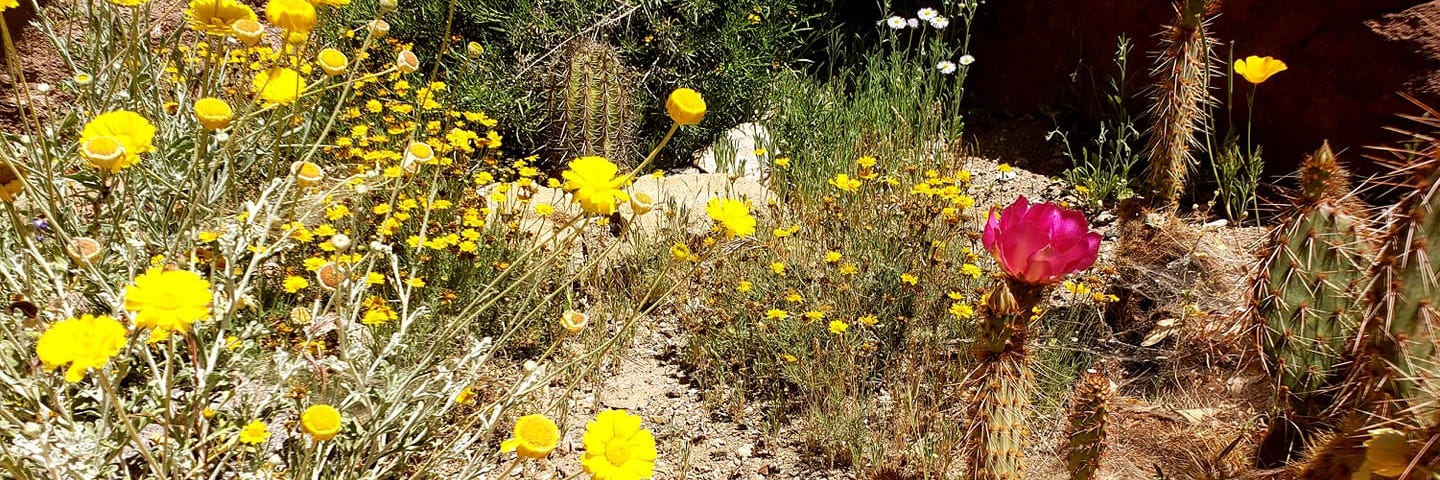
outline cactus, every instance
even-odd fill
[[[1215,74],[1212,53],[1216,41],[1207,34],[1206,19],[1212,6],[1212,0],[1182,0],[1175,4],[1176,19],[1160,36],[1160,49],[1152,74],[1156,82],[1150,92],[1153,107],[1150,112],[1153,123],[1146,149],[1149,158],[1148,183],[1155,200],[1174,205],[1184,190],[1194,150],[1202,146],[1200,132],[1204,127],[1207,106],[1214,102],[1209,90],[1209,80]]]
[[[1024,421],[1029,408],[1029,397],[1035,383],[1025,346],[1030,309],[1039,302],[1042,288],[1017,282],[1002,281],[990,295],[981,312],[982,323],[975,351],[979,364],[964,383],[971,395],[967,410],[965,456],[971,473],[967,478],[978,480],[1019,480],[1024,478],[1023,452],[1027,445],[1028,432]]]
[[[613,46],[587,38],[579,38],[568,45],[550,80],[547,117],[550,142],[548,148],[552,161],[558,164],[577,157],[593,155],[607,158],[624,167],[634,167],[636,162],[636,136],[639,114],[635,95],[636,75],[623,64]]]
[[[1431,247],[1440,244],[1440,143],[1431,135],[1415,135],[1431,144],[1418,151],[1405,152],[1418,160],[1394,167],[1403,198],[1389,213],[1388,229],[1374,266],[1366,273],[1370,280],[1364,298],[1369,307],[1359,334],[1364,336],[1355,343],[1357,360],[1346,382],[1346,397],[1363,401],[1355,411],[1364,412],[1360,419],[1351,421],[1343,434],[1315,451],[1302,472],[1301,478],[1320,480],[1357,478],[1374,473],[1381,477],[1394,470],[1370,463],[1376,453],[1368,451],[1376,432],[1386,428],[1389,436],[1405,438],[1412,444],[1434,444],[1440,435],[1440,360],[1435,359],[1440,344],[1440,313],[1434,303],[1440,296],[1440,252],[1431,252]],[[1422,468],[1411,471],[1413,479],[1437,469],[1437,454],[1433,445],[1410,463]],[[1419,120],[1427,126],[1440,128],[1440,111],[1426,108],[1428,116]]]
[[[1335,401],[1347,354],[1366,309],[1360,300],[1368,277],[1364,274],[1376,249],[1371,223],[1362,204],[1351,195],[1347,172],[1339,166],[1327,143],[1307,159],[1301,167],[1301,191],[1293,201],[1295,208],[1288,218],[1271,232],[1269,246],[1252,285],[1251,311],[1262,324],[1260,342],[1270,371],[1278,381],[1278,403],[1284,417],[1273,422],[1259,454],[1260,466],[1270,467],[1285,463],[1305,440],[1324,428],[1336,410],[1348,405]]]
[[[1089,480],[1094,478],[1105,449],[1106,425],[1110,402],[1117,388],[1107,376],[1091,368],[1075,386],[1070,408],[1066,442],[1061,449],[1065,457],[1071,480]]]
[[[1366,299],[1373,305],[1366,320],[1370,374],[1365,385],[1374,386],[1371,395],[1377,422],[1412,432],[1430,429],[1440,423],[1440,349],[1440,310],[1434,302],[1440,298],[1440,250],[1433,251],[1440,243],[1440,176],[1440,142],[1420,152],[1420,160],[1399,171],[1407,180],[1403,197],[1392,213],[1392,220],[1384,247],[1371,272],[1373,280]]]

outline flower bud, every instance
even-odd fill
[[[649,212],[653,209],[653,201],[649,194],[642,192],[635,192],[630,195],[631,205],[634,216],[639,216]]]
[[[309,187],[318,184],[324,177],[324,173],[322,168],[316,164],[309,162],[301,161],[297,161],[291,164],[291,173],[295,176],[297,184],[302,187]]]
[[[347,71],[348,59],[342,52],[333,48],[327,48],[320,51],[317,57],[317,63],[327,76],[336,76],[344,74]]]
[[[1021,309],[1017,301],[1009,288],[1008,282],[1000,281],[994,289],[990,292],[986,301],[986,305],[989,310],[991,315],[1011,315],[1020,313]]]
[[[346,235],[342,233],[337,233],[330,239],[330,243],[334,246],[336,250],[342,252],[348,250],[352,244],[352,240]]]
[[[231,28],[232,32],[240,42],[248,47],[252,47],[259,43],[263,38],[265,31],[265,27],[257,21],[248,19],[240,19],[232,24]]]
[[[386,37],[390,30],[390,25],[384,20],[377,19],[367,23],[367,29],[370,35],[375,39],[382,39]]]
[[[379,13],[383,15],[392,11],[396,10],[398,6],[398,0],[380,0],[378,5],[379,7]]]
[[[397,70],[404,75],[415,71],[420,67],[419,58],[410,50],[403,50],[397,55],[396,64]]]

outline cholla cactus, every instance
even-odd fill
[[[1146,150],[1150,159],[1148,182],[1155,200],[1173,205],[1184,191],[1194,150],[1202,147],[1200,132],[1204,127],[1206,108],[1213,100],[1209,92],[1209,80],[1215,73],[1211,52],[1216,42],[1206,31],[1206,17],[1213,5],[1211,0],[1182,0],[1174,6],[1177,13],[1175,21],[1160,36],[1161,47],[1152,74],[1156,82],[1151,91],[1152,107],[1150,114],[1153,121]]]
[[[1072,480],[1089,480],[1094,478],[1100,462],[1106,448],[1106,426],[1109,410],[1109,404],[1116,390],[1116,385],[1105,375],[1091,368],[1075,386],[1069,412],[1066,442],[1061,448]]]

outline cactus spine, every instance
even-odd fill
[[[1385,247],[1376,264],[1375,279],[1367,296],[1374,306],[1367,320],[1371,344],[1379,360],[1381,401],[1391,404],[1383,410],[1403,415],[1410,428],[1426,429],[1440,422],[1440,359],[1436,356],[1440,347],[1440,311],[1435,303],[1440,297],[1440,249],[1440,245],[1440,145],[1433,145],[1423,153],[1427,158],[1411,167],[1409,191],[1397,207]]]
[[[634,137],[638,124],[635,75],[621,61],[614,47],[608,44],[587,38],[580,38],[569,44],[551,79],[548,98],[548,114],[551,143],[549,149],[555,162],[560,163],[581,156],[601,156],[627,167],[634,167],[636,150]]]
[[[1269,247],[1252,286],[1252,310],[1262,324],[1260,342],[1270,371],[1278,381],[1277,405],[1284,414],[1273,422],[1260,452],[1260,464],[1267,467],[1282,464],[1309,438],[1326,426],[1342,404],[1335,401],[1347,352],[1366,309],[1360,300],[1367,280],[1366,269],[1375,250],[1371,224],[1363,205],[1349,195],[1348,173],[1339,166],[1327,143],[1304,161],[1301,170],[1301,190],[1290,217],[1271,232]]]
[[[1207,107],[1213,100],[1209,92],[1209,80],[1214,73],[1211,53],[1216,41],[1207,34],[1206,17],[1212,0],[1181,0],[1175,4],[1176,19],[1160,36],[1161,49],[1152,72],[1156,82],[1151,91],[1153,109],[1150,113],[1153,123],[1146,149],[1149,159],[1148,184],[1156,201],[1174,205],[1184,191],[1194,150],[1202,147],[1200,132],[1204,127]]]
[[[1114,383],[1105,375],[1093,369],[1088,371],[1075,386],[1068,417],[1067,440],[1062,449],[1072,480],[1090,480],[1094,478],[1105,449],[1106,425],[1109,409],[1109,404],[1116,390]]]
[[[1027,445],[1028,432],[1024,421],[1029,409],[1029,397],[1035,383],[1025,345],[1031,308],[1040,300],[1043,288],[1007,279],[998,285],[982,308],[982,323],[975,351],[979,364],[964,383],[971,395],[967,410],[964,452],[972,480],[1020,480],[1024,478],[1023,452]]]
[[[1316,450],[1301,474],[1301,478],[1319,480],[1382,477],[1424,478],[1440,474],[1440,408],[1440,359],[1435,358],[1440,346],[1440,314],[1434,302],[1440,297],[1440,251],[1430,251],[1440,243],[1440,141],[1429,135],[1414,136],[1431,143],[1420,151],[1410,152],[1417,160],[1395,168],[1403,190],[1403,198],[1388,214],[1388,230],[1378,256],[1368,274],[1370,281],[1364,297],[1368,307],[1354,354],[1358,358],[1347,382],[1346,396],[1363,401],[1343,435]],[[1440,127],[1440,111],[1426,108],[1428,116],[1419,120],[1429,127]]]

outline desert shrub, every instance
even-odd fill
[[[669,125],[653,119],[663,113],[661,101],[674,85],[686,85],[705,93],[710,108],[705,125],[680,132],[659,163],[660,167],[689,164],[690,154],[706,146],[720,131],[763,114],[773,73],[806,58],[815,42],[807,33],[828,26],[835,2],[814,3],[779,0],[748,2],[717,2],[705,0],[653,0],[637,3],[607,1],[531,0],[516,2],[452,2],[448,0],[427,0],[402,4],[391,18],[392,35],[415,43],[416,52],[438,51],[446,40],[439,27],[448,25],[455,51],[471,40],[484,48],[480,63],[450,62],[446,67],[464,76],[453,81],[461,105],[482,106],[501,118],[516,119],[503,131],[519,152],[541,152],[552,140],[544,133],[547,122],[555,116],[546,109],[545,90],[552,82],[548,75],[566,60],[567,45],[584,38],[614,46],[626,66],[637,72],[641,123],[638,144],[654,144]],[[348,11],[356,24],[375,8],[372,0],[358,0]],[[545,165],[557,166],[569,159],[544,157]]]
[[[535,394],[551,382],[575,384],[628,336],[642,307],[587,297],[601,263],[613,263],[629,229],[577,257],[582,236],[608,231],[612,213],[598,197],[623,195],[624,172],[604,171],[609,160],[593,160],[563,193],[559,179],[545,177],[532,159],[506,155],[501,119],[461,105],[444,69],[363,23],[344,24],[343,6],[276,0],[267,5],[268,23],[244,5],[225,0],[191,2],[180,28],[169,29],[150,3],[84,2],[38,18],[78,22],[74,33],[49,38],[76,71],[72,79],[25,101],[26,132],[4,135],[5,221],[0,222],[0,287],[16,304],[4,313],[0,434],[11,447],[0,452],[0,464],[12,478],[98,478],[258,476],[402,478],[439,472],[471,478],[502,456],[498,436],[519,414],[559,414],[563,399]],[[675,263],[647,261],[645,276],[653,290]]]
[[[753,205],[769,221],[752,236],[733,240],[718,232],[683,246],[700,265],[676,303],[696,305],[681,315],[693,337],[686,356],[705,384],[714,387],[718,404],[736,406],[758,401],[779,418],[803,418],[805,439],[824,453],[819,462],[870,468],[895,462],[918,462],[920,471],[944,471],[958,436],[953,417],[942,412],[962,394],[934,386],[958,382],[963,373],[962,345],[971,334],[980,291],[993,267],[980,254],[976,218],[984,218],[972,195],[971,173],[957,151],[963,122],[957,110],[969,60],[964,50],[970,8],[947,12],[955,23],[898,29],[882,26],[886,42],[865,58],[867,67],[826,82],[790,72],[780,78],[768,124],[775,133],[775,146],[782,154],[758,153],[768,165],[775,196],[767,205]]]

